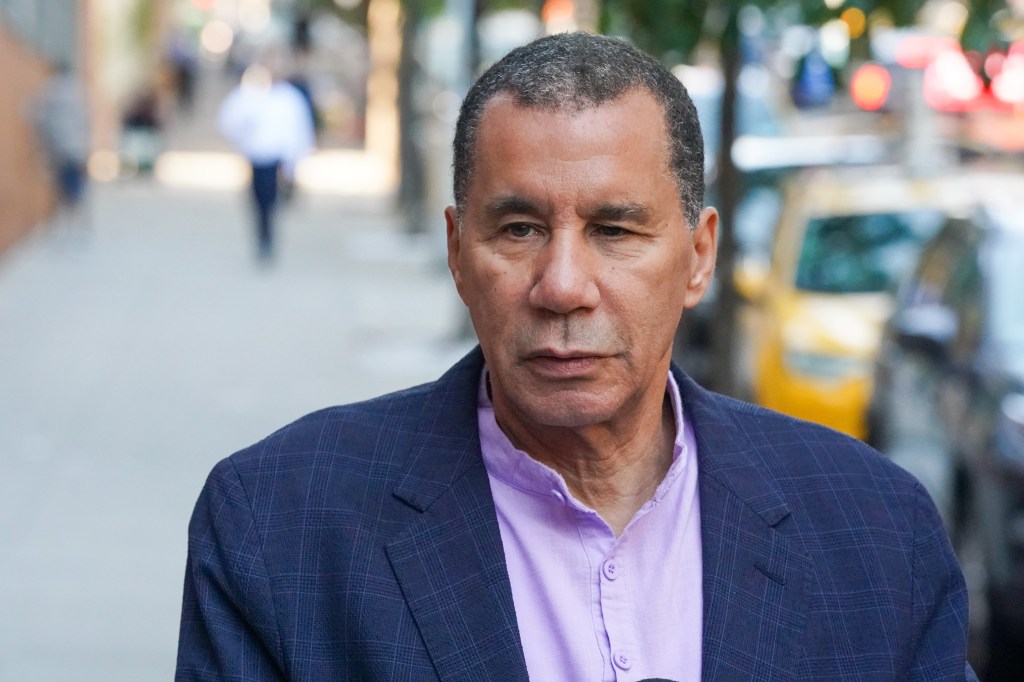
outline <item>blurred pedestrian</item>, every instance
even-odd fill
[[[153,170],[158,156],[162,148],[161,138],[163,125],[158,94],[156,88],[150,87],[142,90],[133,98],[123,115],[121,137],[121,156],[122,168],[132,173],[148,173]]]
[[[320,134],[322,123],[314,96],[309,76],[312,42],[311,30],[312,20],[312,14],[308,9],[298,12],[293,24],[291,45],[295,59],[294,68],[286,80],[301,92],[307,104],[315,132]]]
[[[167,64],[171,72],[172,81],[179,109],[186,114],[191,113],[194,105],[198,73],[198,60],[193,42],[183,30],[179,30],[172,35],[167,51]]]
[[[824,57],[820,47],[814,45],[798,62],[797,70],[791,85],[791,96],[794,103],[798,108],[805,109],[820,108],[828,105],[832,101],[836,90],[835,77],[831,67]]]
[[[219,112],[219,129],[251,163],[251,186],[256,218],[257,256],[264,263],[272,258],[274,247],[274,221],[281,182],[290,187],[294,181],[297,161],[312,151],[315,145],[314,131],[307,103],[299,91],[283,79],[279,60],[271,57],[262,59],[246,70],[239,85],[225,99]]]
[[[296,88],[306,104],[310,121],[315,134],[319,135],[322,125],[320,115],[313,95],[312,88],[309,77],[303,71],[295,71],[286,79],[289,84]]]
[[[33,124],[45,156],[57,198],[55,224],[59,226],[63,224],[72,229],[88,226],[83,207],[87,184],[87,164],[90,151],[90,119],[85,89],[80,77],[69,64],[59,64],[36,101],[33,112]]]

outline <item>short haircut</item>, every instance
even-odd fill
[[[487,104],[498,94],[510,94],[517,105],[530,108],[565,109],[575,111],[592,108],[617,99],[636,89],[645,90],[661,104],[670,148],[669,160],[670,170],[677,183],[684,216],[691,230],[697,227],[705,192],[703,140],[695,107],[680,80],[653,58],[623,40],[605,36],[576,32],[547,36],[515,49],[488,69],[471,87],[462,104],[455,132],[453,171],[455,201],[458,215],[464,214],[467,191],[474,164],[475,147],[482,117]]]

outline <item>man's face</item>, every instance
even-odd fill
[[[683,309],[698,304],[713,273],[718,215],[706,208],[694,234],[686,226],[677,185],[669,169],[669,151],[661,106],[646,92],[637,90],[597,107],[576,112],[519,106],[502,94],[486,105],[476,143],[473,174],[469,182],[461,226],[457,226],[454,207],[446,210],[449,264],[460,296],[467,305],[490,372],[492,397],[498,419],[532,428],[539,426],[580,428],[625,418],[663,400],[674,334]]]

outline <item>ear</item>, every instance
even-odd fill
[[[706,293],[714,273],[717,250],[719,221],[717,210],[712,207],[706,207],[701,212],[697,228],[692,232],[693,250],[693,259],[690,270],[690,277],[686,285],[686,293],[684,302],[685,308],[691,308],[697,305]]]
[[[444,210],[446,224],[447,246],[447,262],[457,290],[461,298],[465,301],[465,297],[462,291],[462,282],[459,258],[461,247],[461,236],[458,225],[456,210],[455,206],[449,206]]]

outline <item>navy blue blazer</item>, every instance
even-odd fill
[[[527,681],[527,675],[495,511],[477,437],[476,398],[483,357],[478,348],[434,383],[364,402],[315,412],[218,464],[210,475],[191,520],[176,680],[364,680]],[[974,680],[965,663],[967,604],[964,582],[934,506],[918,482],[865,445],[838,433],[707,392],[673,367],[697,439],[703,556],[703,680]],[[665,632],[664,646],[673,645],[673,633]]]

